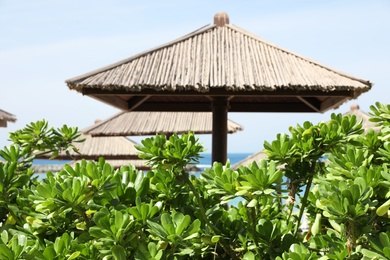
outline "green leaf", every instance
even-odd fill
[[[183,235],[184,236],[185,236],[184,240],[187,240],[192,238],[192,237],[196,236],[198,231],[199,231],[201,225],[201,221],[199,219],[195,219],[191,224],[185,231]]]
[[[316,216],[315,220],[311,228],[311,233],[312,231],[313,236],[315,236],[320,232],[321,228],[321,221],[322,215],[321,213],[317,213]]]
[[[222,236],[218,235],[214,235],[213,237],[212,235],[211,241],[212,243],[216,243],[219,242]]]
[[[54,245],[52,244],[48,246],[47,246],[44,251],[43,254],[46,259],[55,259],[55,258],[57,255],[56,250],[55,252]]]
[[[6,244],[8,243],[8,233],[5,229],[4,231],[2,231],[0,236],[3,243]]]
[[[360,187],[358,185],[354,184],[352,185],[351,185],[350,189],[351,191],[353,201],[349,203],[353,204],[357,204],[361,195]]]
[[[151,229],[151,231],[161,238],[165,240],[165,238],[169,235],[165,229],[160,225],[159,224],[152,221],[147,220],[147,223]]]
[[[77,196],[82,194],[80,194],[81,192],[81,182],[79,178],[73,178],[72,183],[72,197],[77,197]]]
[[[176,254],[181,256],[185,255],[189,255],[193,254],[194,250],[190,248],[184,248],[186,249],[182,249],[177,253]]]
[[[61,237],[57,237],[54,244],[54,248],[58,255],[62,253],[68,248],[70,241],[70,237],[68,233],[64,233]]]
[[[374,252],[367,249],[362,249],[361,252],[362,253],[364,257],[363,259],[367,260],[372,259],[382,260],[386,260],[388,259],[379,254]]]
[[[118,245],[114,245],[114,247],[113,245],[111,249],[115,260],[124,260],[128,259],[126,257],[126,252],[124,248],[122,246]]]
[[[247,207],[255,207],[258,203],[259,202],[255,199],[253,199],[248,203]]]
[[[390,205],[390,199],[387,201],[379,207],[377,208],[376,213],[379,216],[383,216],[388,213]]]
[[[254,254],[250,251],[249,251],[245,253],[243,257],[243,260],[254,260],[256,259]]]
[[[184,229],[188,227],[191,221],[191,219],[189,215],[182,216],[184,215],[180,213],[176,213],[174,217],[175,225],[176,223],[176,228],[175,233],[180,236],[182,233]]]
[[[143,217],[142,216],[136,207],[133,207],[128,209],[129,213],[135,217],[136,219],[143,220]]]
[[[0,244],[0,259],[9,260],[14,260],[14,255],[12,251],[5,245],[4,244]]]
[[[382,233],[379,234],[379,238],[381,243],[382,243],[383,247],[390,247],[390,243],[389,238],[387,234],[382,232]]]
[[[123,216],[122,212],[118,211],[115,211],[114,215],[115,214],[114,220],[115,218],[115,224],[116,230],[122,229],[121,228],[123,224]]]
[[[67,260],[71,260],[75,259],[80,256],[80,252],[78,251],[74,252],[67,258]]]
[[[161,223],[163,227],[167,232],[169,234],[175,234],[175,229],[172,220],[171,216],[167,213],[163,213],[161,216]]]
[[[106,234],[102,232],[101,228],[99,227],[94,226],[89,229],[89,233],[92,237],[99,238],[104,238],[108,236]]]
[[[15,258],[19,258],[20,254],[24,251],[27,245],[27,238],[25,235],[18,233],[11,239],[11,243],[14,254],[17,257]]]
[[[72,198],[72,193],[71,189],[67,189],[63,191],[62,196],[65,200],[71,203],[74,201],[73,196]]]
[[[146,195],[148,193],[150,184],[150,179],[148,177],[144,177],[141,182],[140,186],[135,186],[136,188],[136,195],[140,197],[142,197]],[[143,174],[144,173],[139,173],[139,175]]]
[[[37,186],[36,189],[42,197],[47,198],[45,199],[52,198],[51,191],[49,190],[48,189],[45,184],[45,186],[44,186],[40,184],[40,185]]]
[[[389,259],[390,257],[390,248],[389,247],[385,247],[384,249],[383,247],[383,252],[385,256]]]

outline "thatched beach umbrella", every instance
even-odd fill
[[[15,115],[14,115],[10,113],[0,109],[0,127],[7,127],[7,122],[16,122],[16,118]]]
[[[139,158],[137,153],[139,152],[135,147],[136,143],[128,138],[120,136],[96,137],[83,133],[78,140],[86,139],[84,142],[74,142],[73,144],[76,148],[78,152],[70,151],[69,154],[63,151],[56,157],[53,159],[62,160],[72,160],[71,164],[73,164],[81,159],[97,161],[100,157],[104,158],[106,162],[117,168],[121,166],[131,164],[140,170],[148,170],[150,167],[146,165],[146,161]],[[49,159],[53,154],[46,154],[36,157],[40,159]]]
[[[138,150],[135,147],[136,143],[133,141],[124,137],[94,137],[90,135],[86,134],[82,134],[79,139],[85,139],[85,142],[76,142],[73,144],[76,148],[78,152],[70,151],[70,154],[68,156],[65,152],[61,152],[56,159],[65,160],[73,159],[76,160],[84,159],[91,160],[96,160],[101,157],[103,157],[106,159],[139,159],[137,154]]]
[[[69,88],[126,111],[213,111],[212,161],[226,162],[227,150],[227,112],[323,112],[336,107],[348,100],[355,98],[371,89],[372,83],[339,72],[299,55],[278,47],[230,23],[227,14],[222,12],[215,15],[213,24],[201,28],[176,40],[105,67],[65,81]]]
[[[365,131],[366,132],[370,129],[372,129],[377,132],[380,131],[380,127],[375,125],[375,123],[370,121],[371,116],[360,109],[359,105],[357,104],[352,104],[349,111],[343,114],[343,116],[348,115],[355,115],[357,119],[357,121],[361,121],[362,123],[362,127]]]
[[[137,143],[125,137],[121,136],[114,136],[96,137],[89,134],[88,130],[99,124],[101,120],[96,120],[93,125],[80,130],[81,134],[79,138],[72,143],[76,150],[76,151],[71,150],[67,154],[64,150],[57,156],[54,158],[60,160],[79,160],[83,159],[90,160],[97,160],[101,157],[103,157],[107,160],[139,160],[138,151],[135,147]],[[46,154],[38,158],[50,158],[53,154]]]
[[[135,112],[121,112],[108,119],[101,121],[87,129],[83,132],[95,136],[136,136],[162,134],[168,135],[188,133],[189,130],[193,131],[197,134],[212,134],[212,112],[155,112],[145,111]],[[227,124],[227,133],[234,133],[243,130],[244,127],[228,119]]]

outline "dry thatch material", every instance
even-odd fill
[[[15,115],[14,115],[10,113],[0,109],[0,127],[7,127],[7,122],[16,122],[17,119],[16,119]]]
[[[354,104],[350,106],[350,110],[342,115],[355,115],[357,119],[357,120],[362,122],[362,127],[365,131],[366,132],[370,129],[372,129],[377,132],[380,131],[380,127],[378,126],[373,122],[372,122],[368,120],[372,117],[370,115],[366,113],[361,110],[360,109],[359,105],[355,104]]]
[[[69,156],[65,152],[61,152],[55,159],[62,160],[74,160],[68,164],[72,166],[81,159],[96,161],[101,157],[105,158],[105,162],[111,164],[114,168],[118,168],[122,166],[133,165],[139,170],[149,170],[150,168],[146,163],[146,161],[138,158],[138,151],[135,147],[136,143],[135,142],[124,137],[96,137],[86,134],[80,136],[79,140],[85,139],[85,142],[77,142],[73,143],[77,149],[78,153],[71,151]],[[49,170],[53,171],[52,165],[39,165],[34,169],[40,172],[45,172]],[[52,154],[46,154],[37,158],[46,159],[50,158]],[[57,171],[63,168],[63,165],[58,165],[53,169]]]
[[[64,152],[54,159],[75,160],[85,159],[88,160],[98,160],[101,156],[108,160],[113,159],[127,159],[125,160],[134,159],[138,159],[138,151],[135,147],[136,143],[130,140],[125,137],[93,137],[89,135],[84,134],[80,136],[80,140],[85,138],[85,142],[75,142],[74,145],[77,149],[78,153],[70,150],[70,157]],[[39,158],[47,158],[51,156],[51,154]]]
[[[93,136],[131,136],[148,135],[163,134],[170,135],[174,133],[179,134],[186,133],[191,130],[197,134],[212,134],[212,112],[121,112],[106,120],[100,122],[82,131]],[[228,119],[228,133],[234,133],[243,130],[244,127]]]
[[[234,25],[229,24],[229,19],[226,13],[217,13],[214,18],[214,24],[203,27],[185,36],[161,46],[66,81],[68,87],[96,99],[125,111],[194,111],[213,112],[212,161],[226,162],[227,144],[227,133],[226,124],[228,112],[323,112],[337,107],[348,100],[356,98],[361,94],[370,90],[373,84],[366,80],[356,78],[335,70],[302,56],[276,46]]]
[[[123,60],[116,63],[66,81],[68,87],[87,94],[89,89],[95,89],[137,92],[149,89],[160,91],[192,90],[196,92],[209,92],[214,89],[222,89],[228,91],[246,91],[249,96],[254,91],[263,91],[266,95],[279,90],[283,92],[312,90],[321,92],[352,91],[354,97],[369,90],[372,84],[368,81],[356,78],[330,68],[319,63],[274,45],[232,24],[224,24],[220,26],[213,24],[201,28],[183,37],[153,49]]]

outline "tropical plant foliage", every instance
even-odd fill
[[[249,259],[390,259],[390,253],[390,118],[390,106],[378,103],[371,107],[372,120],[382,127],[380,132],[369,131],[365,133],[355,116],[332,115],[329,121],[316,124],[305,122],[289,129],[290,134],[278,134],[275,140],[264,144],[268,158],[233,170],[228,162],[224,165],[217,162],[196,177],[187,171],[186,164],[198,161],[203,148],[192,132],[181,136],[173,135],[168,139],[162,135],[144,139],[139,147],[140,157],[148,160],[151,166],[150,172],[140,172],[131,165],[115,169],[101,158],[98,162],[81,161],[73,166],[67,165],[58,173],[47,172],[45,178],[37,180],[31,167],[36,154],[50,152],[56,155],[62,150],[75,149],[71,144],[80,136],[76,128],[65,127],[56,130],[48,127],[46,121],[39,121],[11,134],[12,145],[1,150],[0,154],[4,161],[0,163],[0,259]],[[308,226],[304,229],[303,220],[307,220]]]

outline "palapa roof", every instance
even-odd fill
[[[229,112],[322,112],[338,106],[347,100],[355,98],[372,87],[372,83],[366,80],[356,78],[328,67],[305,57],[279,47],[235,25],[229,23],[229,19],[225,13],[218,13],[214,18],[215,22],[173,41],[110,65],[71,79],[66,81],[68,87],[124,110],[145,111],[210,111],[210,98],[214,96],[229,96]],[[174,92],[180,99],[173,97]]]
[[[229,24],[229,18],[225,12],[214,15],[214,24],[205,26],[189,34],[168,43],[102,68],[65,81],[69,88],[125,111],[213,111],[212,156],[213,161],[225,162],[227,151],[227,129],[225,124],[228,112],[323,112],[337,107],[348,100],[356,98],[361,94],[370,90],[373,84],[369,81],[353,77],[277,46],[234,25]]]
[[[16,122],[17,119],[16,119],[15,115],[14,115],[10,113],[0,109],[0,127],[7,127],[7,122]]]
[[[74,160],[68,164],[73,165],[77,162],[82,159],[97,161],[101,157],[105,158],[105,162],[110,164],[115,168],[117,168],[131,164],[139,170],[149,170],[150,168],[146,163],[146,161],[138,157],[138,151],[135,147],[136,143],[133,141],[125,137],[119,136],[98,137],[87,134],[82,134],[78,140],[86,139],[84,142],[74,142],[73,144],[76,148],[78,152],[70,151],[69,155],[62,151],[55,159],[62,160]],[[53,154],[47,154],[37,157],[46,159],[51,157]],[[45,164],[43,169],[47,168]]]
[[[131,136],[148,135],[163,134],[170,135],[174,133],[179,134],[187,133],[191,130],[196,134],[208,134],[212,133],[212,112],[144,112],[121,112],[108,119],[95,124],[89,128],[84,130],[84,133],[90,134],[93,136]],[[228,133],[234,133],[240,130],[244,130],[242,126],[230,120],[227,121],[228,129]]]
[[[78,140],[85,139],[85,142],[74,142],[73,145],[77,148],[78,152],[70,151],[70,157],[64,152],[60,153],[55,159],[78,160],[82,159],[91,160],[96,160],[103,156],[107,160],[116,159],[114,160],[123,159],[139,159],[137,155],[138,151],[135,147],[136,143],[133,141],[125,137],[119,137],[115,136],[107,137],[94,137],[90,135],[86,134],[82,134]],[[39,158],[49,157],[52,155],[50,154]]]

